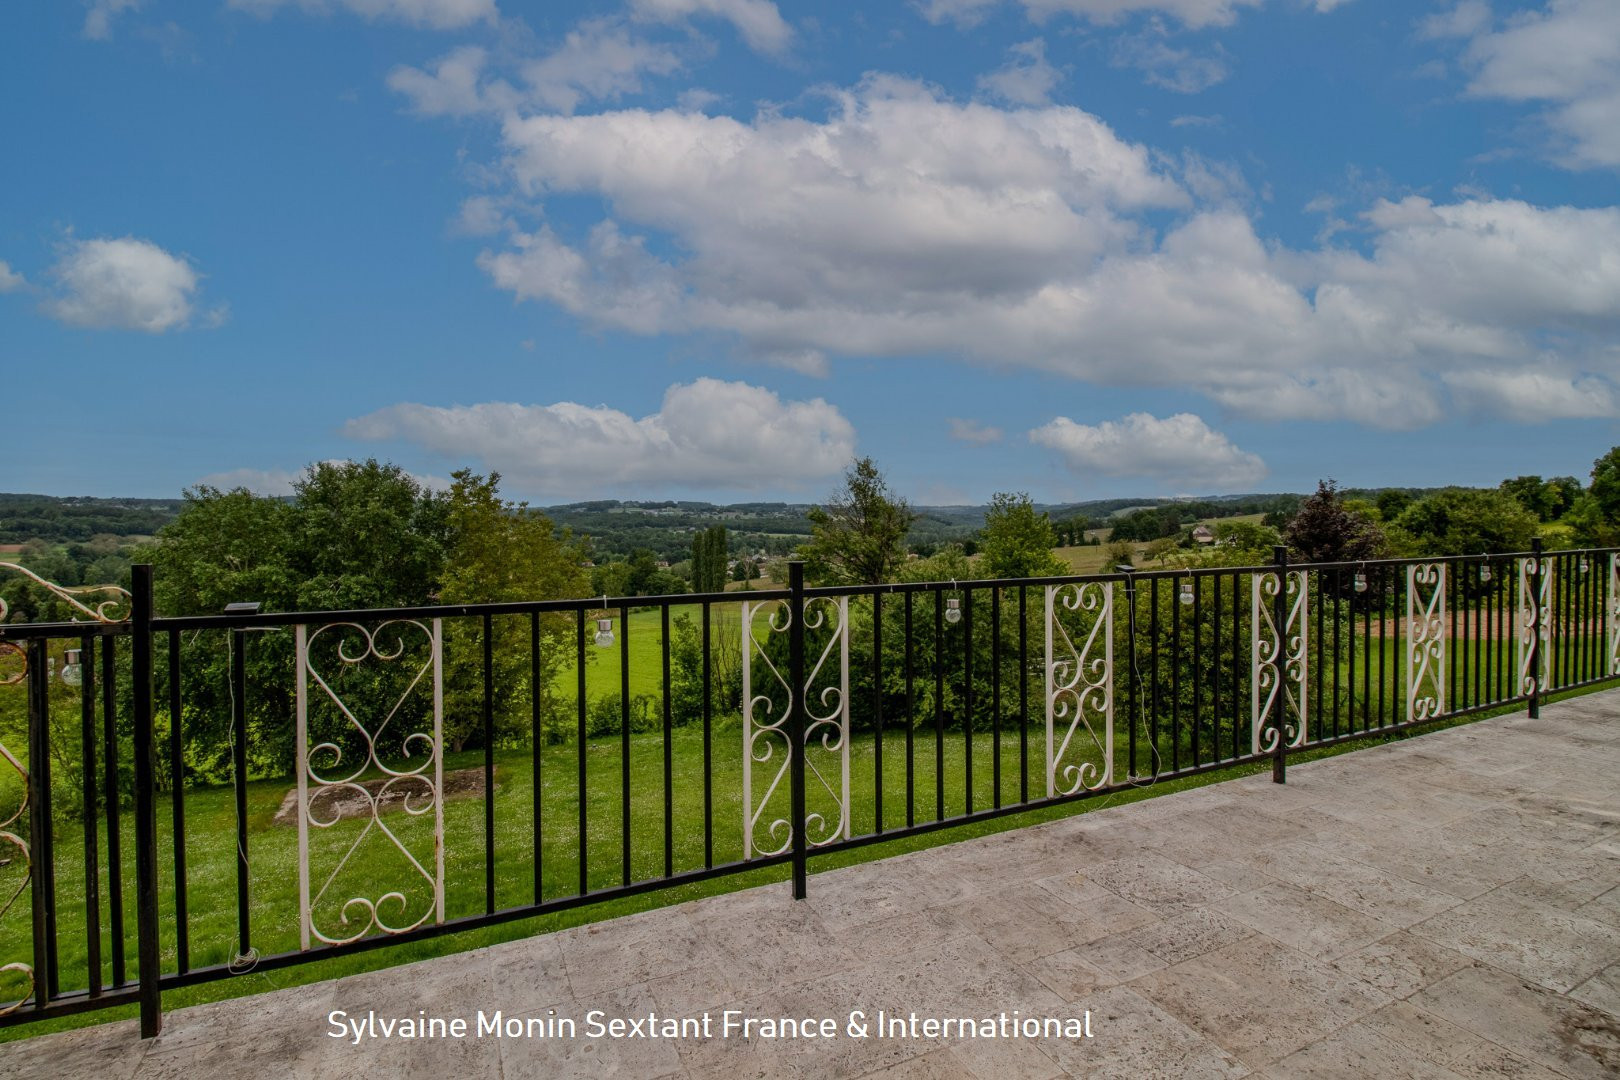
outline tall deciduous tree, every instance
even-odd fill
[[[452,605],[559,599],[586,596],[589,580],[580,546],[567,535],[558,535],[549,519],[521,503],[515,505],[499,496],[499,474],[481,475],[465,469],[455,473],[446,504],[449,545],[439,599]],[[552,687],[565,650],[562,640],[574,623],[566,614],[540,617],[539,678],[535,680],[528,619],[491,619],[492,707],[498,740],[516,735],[530,715],[527,705],[538,704],[543,721],[555,712]],[[481,738],[483,691],[481,620],[453,619],[445,623],[445,731],[455,750]]]
[[[1518,501],[1498,490],[1447,489],[1425,497],[1405,510],[1396,522],[1406,553],[1412,555],[1462,555],[1526,550],[1536,532],[1538,524],[1536,516],[1522,507]]]
[[[692,542],[691,573],[691,587],[693,592],[706,593],[723,591],[726,579],[727,545],[726,528],[722,525],[716,525],[697,533]]]
[[[1028,494],[999,492],[992,496],[980,545],[982,577],[1009,578],[1055,576],[1069,572],[1067,564],[1052,552],[1056,542],[1055,530],[1047,513],[1036,511]]]
[[[812,527],[812,539],[800,548],[812,580],[831,584],[878,584],[891,579],[905,558],[905,538],[915,517],[906,500],[891,493],[879,469],[869,456],[855,461],[846,472],[844,486],[826,501],[826,505],[812,508],[808,514]]]

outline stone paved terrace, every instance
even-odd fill
[[[1539,721],[1512,715],[1292,768],[1286,788],[1261,775],[812,877],[809,902],[793,904],[784,884],[759,888],[404,967],[169,1013],[162,1037],[143,1045],[130,1021],[0,1045],[0,1076],[125,1078],[690,1076],[1101,1077],[1614,1077],[1620,1074],[1620,690],[1546,707]],[[325,1036],[329,1010],[473,1017],[477,1008],[529,1015],[696,1015],[733,1007],[753,1016],[842,1016],[853,1009],[929,1015],[1091,1015],[1092,1039],[836,1039],[823,1041],[503,1039],[346,1043]]]

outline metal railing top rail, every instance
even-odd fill
[[[345,621],[571,613],[721,603],[786,601],[792,596],[790,588],[732,592],[667,594],[655,596],[597,596],[535,601],[421,605],[398,607],[170,616],[154,616],[153,630],[250,629]],[[1236,566],[1139,568],[1129,571],[1016,578],[991,578],[808,587],[804,592],[805,598],[972,590],[1159,579],[1177,579],[1273,572],[1275,562]],[[1289,562],[1291,571],[1361,570],[1431,563],[1463,564],[1508,561],[1542,556],[1562,558],[1620,553],[1616,548],[1574,548],[1453,555],[1442,555],[1311,563]],[[0,641],[28,638],[76,638],[127,634],[128,623],[61,622],[0,624]]]

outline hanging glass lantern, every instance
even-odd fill
[[[1482,583],[1490,583],[1493,579],[1493,571],[1491,566],[1488,562],[1481,565],[1479,577]]]
[[[1358,593],[1362,593],[1366,592],[1368,585],[1366,574],[1362,571],[1358,571],[1354,574],[1353,584],[1354,590]]]
[[[613,645],[615,639],[612,630],[612,619],[605,617],[596,620],[597,629],[594,636],[594,643],[600,647],[608,647]]]
[[[1180,588],[1179,597],[1180,604],[1184,606],[1191,606],[1194,602],[1195,598],[1194,585],[1191,579],[1183,582]]]
[[[950,597],[945,600],[945,606],[944,618],[946,622],[954,625],[960,622],[962,617],[960,597]]]
[[[1583,555],[1578,562],[1578,572],[1583,575],[1589,572],[1590,566],[1588,558]]]
[[[61,680],[70,687],[79,687],[82,683],[82,666],[81,662],[82,650],[75,648],[65,650],[64,663],[60,673]]]

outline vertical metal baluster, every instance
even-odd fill
[[[121,798],[118,781],[117,694],[116,679],[117,639],[111,635],[101,638],[102,683],[102,715],[104,735],[104,789],[108,858],[109,947],[112,965],[111,987],[122,987],[127,981],[127,972],[123,907],[123,881],[120,821]]]
[[[1160,635],[1159,594],[1160,579],[1155,577],[1151,579],[1150,599],[1150,692],[1147,696],[1150,710],[1148,734],[1152,751],[1149,760],[1155,776],[1161,771],[1162,763],[1159,726],[1162,707],[1162,700],[1159,671]]]
[[[543,901],[543,780],[542,771],[544,738],[541,708],[540,618],[538,611],[530,611],[531,681],[531,725],[532,737],[531,750],[533,881],[533,897],[536,906]]]
[[[133,740],[137,890],[137,934],[142,1038],[151,1038],[160,1033],[162,1026],[160,980],[161,953],[158,907],[153,730],[152,644],[153,640],[152,565],[139,563],[132,568],[132,632]]]
[[[992,780],[994,808],[999,809],[1002,804],[1001,775],[1002,771],[1001,752],[1001,729],[1002,725],[1001,692],[1002,663],[1001,642],[1000,587],[991,590],[992,656]]]
[[[238,956],[251,957],[250,911],[248,842],[246,720],[245,631],[232,629],[231,634],[231,657],[230,664],[232,743],[232,777],[236,828],[237,874]]]
[[[875,833],[881,835],[884,830],[883,795],[884,787],[883,764],[884,735],[883,708],[882,647],[882,593],[874,592],[872,596],[873,611],[873,697],[875,734],[874,741],[874,809]]]
[[[1211,737],[1212,760],[1220,760],[1222,753],[1222,744],[1220,736],[1221,710],[1221,674],[1223,666],[1221,647],[1222,608],[1221,601],[1221,574],[1217,571],[1211,578],[1213,586],[1212,603],[1213,617],[1211,621],[1212,637],[1211,693],[1212,697],[1211,707],[1212,727]],[[1236,629],[1234,625],[1233,632],[1235,650]]]
[[[493,626],[491,614],[485,613],[482,618],[482,652],[483,674],[482,723],[484,759],[484,817],[486,914],[493,914],[496,908],[495,897],[496,877],[493,744],[494,738],[493,709]]]
[[[703,728],[704,796],[704,834],[705,868],[712,868],[714,864],[713,847],[713,788],[712,735],[712,709],[713,693],[711,675],[711,603],[706,601],[702,604],[702,642],[703,694],[702,717]]]
[[[1200,659],[1202,594],[1202,579],[1192,575],[1189,579],[1193,587],[1191,660],[1192,664],[1192,722],[1191,744],[1192,763],[1195,768],[1202,764],[1201,746],[1202,700],[1202,664]]]
[[[1316,593],[1311,605],[1316,618],[1316,631],[1314,636],[1315,660],[1315,688],[1313,712],[1320,714],[1323,710],[1326,659],[1326,605],[1323,601],[1324,593],[1323,589],[1324,579],[1321,571],[1312,572],[1305,570],[1305,585],[1308,591],[1313,579],[1316,584]],[[1315,730],[1320,731],[1320,723],[1312,725]]]
[[[1244,722],[1243,709],[1243,674],[1249,665],[1243,663],[1244,654],[1249,653],[1250,644],[1243,640],[1243,588],[1241,575],[1233,571],[1231,578],[1231,757],[1238,758],[1243,751],[1238,740]],[[1257,628],[1249,626],[1249,633],[1257,633]]]
[[[1341,634],[1343,587],[1343,569],[1334,569],[1333,574],[1333,686],[1332,733],[1335,738],[1340,734],[1341,703],[1343,683],[1341,668],[1341,658],[1343,654],[1341,646]]]
[[[804,563],[795,559],[789,565],[790,590],[789,663],[790,698],[787,725],[790,742],[790,807],[792,851],[792,894],[795,900],[805,900],[807,893],[807,817],[805,784],[806,726],[807,709],[805,703],[806,685]]]
[[[663,781],[664,825],[664,876],[673,877],[674,808],[673,795],[673,727],[671,701],[670,609],[668,602],[661,604],[662,658]]]
[[[630,663],[629,646],[629,605],[620,605],[621,628],[620,643],[621,670],[620,674],[621,696],[620,783],[621,805],[621,882],[627,887],[631,882],[631,797],[630,793],[631,775],[631,744],[629,674]]]
[[[973,589],[965,590],[963,608],[964,676],[963,699],[963,731],[965,756],[964,777],[964,813],[971,815],[974,803],[973,778],[973,710],[974,703],[973,686],[972,617]]]
[[[905,746],[906,752],[906,820],[908,829],[915,824],[915,782],[914,737],[915,718],[914,679],[913,592],[907,591],[904,595],[904,673],[906,700]]]
[[[96,774],[96,688],[95,639],[87,636],[80,640],[81,661],[82,826],[85,863],[86,959],[88,997],[99,998],[102,989],[101,948],[100,882]]]
[[[51,671],[45,638],[27,640],[27,699],[28,747],[27,800],[29,812],[29,885],[33,940],[34,1008],[42,1010],[59,991],[54,971],[57,950],[52,871],[54,865],[49,748],[49,682]]]
[[[179,632],[170,630],[167,635],[167,691],[170,730],[169,745],[171,796],[172,856],[174,865],[177,973],[184,974],[189,971],[189,937],[187,893],[186,855],[184,835],[184,773],[180,674],[181,668],[181,641]]]
[[[1390,618],[1381,618],[1380,623],[1381,636],[1379,653],[1378,688],[1378,716],[1380,725],[1392,723],[1393,719],[1386,711],[1386,659],[1390,651],[1383,639],[1384,630],[1389,624]],[[1400,620],[1393,615],[1402,610],[1404,597],[1396,596],[1394,604],[1387,607],[1395,621],[1395,654],[1398,662],[1404,651],[1403,634],[1405,628],[1400,625]],[[1385,567],[1380,567],[1378,577],[1378,594],[1381,601],[1387,596],[1388,575]],[[1404,584],[1404,574],[1397,580]]]
[[[944,682],[945,650],[943,628],[944,595],[942,589],[934,589],[934,644],[933,653],[935,682],[934,691],[935,750],[935,772],[934,783],[936,810],[935,820],[943,820],[945,816],[944,767],[945,746],[944,739]]]
[[[1180,772],[1180,665],[1182,660],[1180,622],[1179,583],[1172,578],[1170,582],[1172,607],[1171,612],[1171,680],[1172,684],[1171,707],[1172,772]]]
[[[587,751],[587,702],[585,632],[587,611],[582,606],[578,612],[576,628],[577,733],[576,737],[578,820],[578,893],[582,896],[588,894],[588,847],[587,822],[588,800]]]
[[[1028,686],[1029,664],[1027,641],[1027,587],[1020,585],[1018,614],[1019,626],[1019,694],[1020,760],[1020,803],[1029,802],[1028,783],[1029,779],[1028,758]]]

